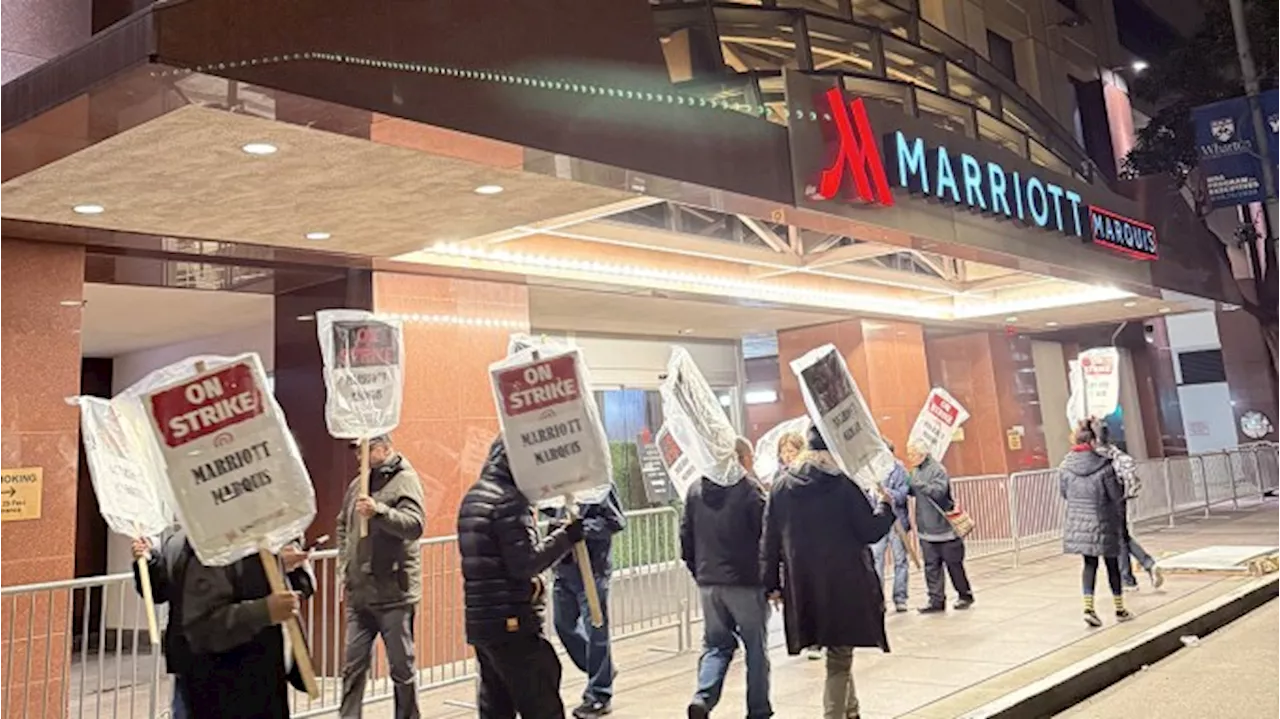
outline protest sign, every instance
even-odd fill
[[[854,481],[866,488],[884,479],[895,463],[884,442],[861,394],[848,370],[844,359],[833,345],[828,344],[811,351],[791,362],[791,368],[798,378],[804,400],[813,421],[831,452]]]
[[[1115,412],[1119,403],[1120,366],[1119,351],[1113,347],[1102,347],[1090,349],[1080,353],[1077,360],[1078,379],[1072,377],[1073,381],[1079,382],[1079,396],[1083,398],[1068,402],[1068,417],[1073,425],[1081,419],[1090,418],[1101,419]],[[1082,412],[1082,416],[1071,418],[1075,411]],[[1076,395],[1074,384],[1072,385],[1074,399]]]
[[[802,438],[806,437],[808,430],[812,423],[808,416],[802,416],[781,422],[768,431],[757,441],[754,454],[754,469],[756,476],[763,480],[767,480],[783,468],[785,464],[779,456],[779,443],[783,436],[790,433],[798,433]]]
[[[941,462],[954,437],[957,428],[969,418],[969,413],[945,389],[933,387],[908,436],[908,445],[915,444],[928,448],[930,456]]]
[[[607,442],[589,386],[584,381],[584,362],[579,349],[547,344],[528,347],[490,366],[491,379],[512,473],[519,489],[534,503],[556,502],[566,494],[596,492],[611,481],[611,461]]]
[[[317,331],[324,365],[323,372],[326,388],[325,420],[330,434],[339,439],[365,439],[391,432],[399,424],[403,398],[404,354],[402,324],[397,320],[377,318],[371,313],[358,310],[339,309],[316,312]]]
[[[658,431],[655,437],[655,443],[659,451],[659,455],[672,484],[675,488],[678,495],[683,500],[692,484],[700,479],[700,474],[690,457],[683,450],[673,435],[673,429],[669,420]]]
[[[266,389],[265,373],[256,354],[247,354],[198,372],[189,360],[182,363],[191,368],[186,378],[150,390],[142,397],[166,471],[170,491],[189,541],[202,563],[222,567],[266,548],[273,554],[303,533],[316,514],[315,497],[310,478],[278,405]]]
[[[735,446],[738,435],[718,399],[687,350],[681,347],[673,347],[659,391],[662,399],[664,416],[670,428],[675,430],[674,438],[702,476],[722,485],[729,486],[740,480],[745,474],[745,470],[738,462]]]

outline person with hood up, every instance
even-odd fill
[[[1102,623],[1095,610],[1094,596],[1099,559],[1105,564],[1117,622],[1124,622],[1133,617],[1125,607],[1119,561],[1124,523],[1124,489],[1111,461],[1093,450],[1100,435],[1095,422],[1083,419],[1077,426],[1073,436],[1074,445],[1059,467],[1060,492],[1067,505],[1063,533],[1063,553],[1083,555],[1082,587],[1084,602],[1084,622],[1091,627],[1099,627]]]
[[[681,557],[698,586],[704,618],[703,651],[698,663],[697,688],[687,710],[689,719],[705,719],[719,702],[725,678],[740,640],[744,648],[747,674],[747,719],[764,719],[773,715],[769,697],[770,664],[767,645],[769,608],[760,578],[759,549],[762,533],[765,498],[761,485],[748,475],[728,487],[704,477],[691,485],[686,495],[680,529]]]
[[[479,669],[478,716],[483,719],[564,719],[564,707],[560,696],[561,666],[555,650],[544,634],[545,586],[540,575],[571,551],[572,545],[585,537],[581,519],[569,521],[539,540],[532,506],[515,484],[503,439],[500,435],[492,444],[479,477],[463,497],[458,513],[457,530],[463,580],[466,640],[474,648]]]
[[[881,585],[873,568],[870,546],[880,540],[890,529],[895,518],[891,507],[882,501],[874,510],[865,493],[841,470],[815,427],[808,434],[808,453],[773,485],[766,507],[761,551],[762,579],[771,599],[782,602],[788,654],[797,656],[805,647],[826,647],[826,678],[824,688],[824,719],[854,719],[860,715],[852,673],[853,648],[876,647],[889,652],[884,620],[884,600]]]
[[[956,534],[946,514],[956,508],[949,475],[941,464],[931,457],[927,447],[918,443],[909,443],[906,452],[907,465],[912,468],[908,486],[908,493],[916,497],[916,524],[921,550],[928,602],[919,612],[924,614],[944,612],[946,607],[944,568],[959,598],[953,607],[959,610],[968,609],[975,601],[964,565],[965,551],[964,540]]]

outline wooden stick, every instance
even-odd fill
[[[139,577],[145,608],[145,612],[148,624],[148,631],[151,643],[154,647],[160,643],[160,638],[151,581],[149,574],[147,555],[136,559]],[[134,529],[137,536],[141,539],[141,529],[136,523]]]
[[[918,570],[921,568],[921,560],[915,545],[911,540],[911,537],[902,530],[901,526],[896,517],[893,526],[893,530],[899,537],[913,566]]]
[[[369,495],[370,488],[369,483],[370,459],[370,450],[368,437],[360,440],[360,496],[364,497]],[[363,539],[368,536],[368,519],[360,515],[359,520],[359,538]]]
[[[592,626],[598,628],[603,626],[604,622],[600,600],[590,562],[590,557],[585,540],[575,543],[573,549],[584,587]],[[564,498],[567,518],[571,522],[577,519],[576,505],[572,496],[567,493]]]
[[[292,653],[308,695],[313,699],[319,698],[319,690],[314,668],[298,616],[294,615],[284,622],[292,645]],[[260,548],[259,555],[272,593],[288,591],[280,570],[278,558],[265,548]]]

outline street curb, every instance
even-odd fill
[[[1182,637],[1188,635],[1203,637],[1276,598],[1280,593],[1280,576],[1270,575],[1252,581],[1214,600],[1164,622],[1127,640],[962,715],[958,719],[1037,719],[1058,714],[1149,665],[1165,658],[1183,648]]]

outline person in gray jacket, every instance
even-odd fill
[[[362,715],[363,698],[375,637],[382,636],[394,689],[395,719],[416,719],[419,715],[415,682],[416,674],[413,627],[416,606],[421,596],[421,574],[418,541],[425,529],[423,490],[419,477],[407,460],[396,451],[388,435],[369,439],[369,496],[360,496],[360,477],[355,478],[348,487],[337,522],[338,550],[338,570],[346,596],[346,634],[342,673],[343,691],[340,712],[341,719],[355,719]],[[367,537],[360,538],[360,518],[368,521]]]
[[[930,456],[928,448],[918,443],[909,443],[906,452],[907,464],[912,469],[908,482],[908,493],[916,498],[916,525],[921,548],[928,603],[917,611],[923,614],[943,612],[946,608],[945,590],[943,573],[944,567],[959,597],[954,607],[959,610],[968,609],[974,602],[974,595],[964,566],[965,550],[964,540],[956,534],[945,514],[955,508],[949,475],[944,467]]]
[[[1094,444],[1098,442],[1100,434],[1095,421],[1083,420],[1076,426],[1073,449],[1064,458],[1059,469],[1060,492],[1067,505],[1063,534],[1063,553],[1083,555],[1082,587],[1084,600],[1084,621],[1091,627],[1102,626],[1094,607],[1094,595],[1099,558],[1105,563],[1117,621],[1127,621],[1133,616],[1125,609],[1119,563],[1124,527],[1124,489],[1111,461],[1094,451]]]

